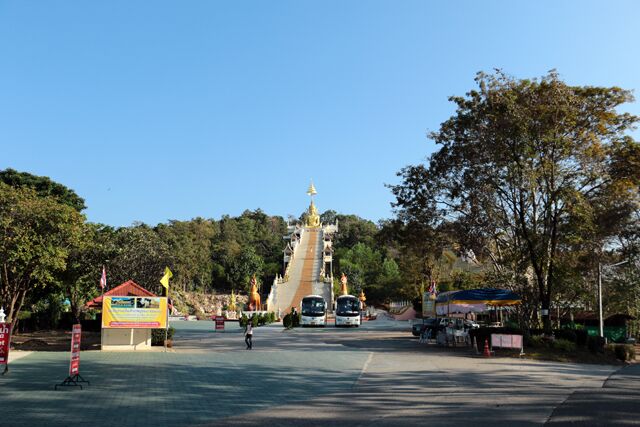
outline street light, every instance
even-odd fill
[[[609,268],[614,267],[625,264],[629,262],[629,260],[625,260],[614,264],[608,265],[603,265],[600,263],[598,263],[598,294],[599,316],[599,335],[602,339],[604,336],[603,314],[602,303],[602,268]]]

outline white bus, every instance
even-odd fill
[[[357,297],[350,295],[345,295],[337,297],[336,301],[335,324],[336,327],[343,326],[359,326],[361,321],[360,315],[361,307],[361,303]]]
[[[309,295],[304,297],[301,302],[301,326],[320,326],[324,327],[326,324],[327,307],[324,298],[318,295]]]

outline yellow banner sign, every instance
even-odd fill
[[[103,297],[102,324],[102,328],[166,328],[167,324],[167,297],[161,297],[108,296]]]
[[[423,300],[422,313],[424,318],[431,317],[435,317],[435,299],[433,295],[428,292],[423,292]]]

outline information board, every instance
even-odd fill
[[[7,365],[8,361],[10,345],[11,328],[11,324],[7,322],[8,323],[0,323],[0,365]]]
[[[71,355],[69,372],[69,376],[79,375],[80,357],[81,333],[81,324],[75,324],[72,329],[71,350]]]
[[[102,328],[166,328],[168,315],[167,306],[167,297],[161,297],[109,296],[105,296],[103,300],[102,323]]]
[[[507,348],[522,349],[523,341],[522,335],[498,334],[491,334],[491,347]]]

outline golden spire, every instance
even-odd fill
[[[315,206],[313,202],[313,197],[317,192],[313,184],[312,180],[306,193],[311,197],[311,202],[308,211],[306,222],[306,226],[315,228],[320,227],[320,217]]]
[[[317,192],[314,186],[313,182],[312,180],[308,188],[307,193],[308,195],[312,197],[313,195],[317,194]]]

